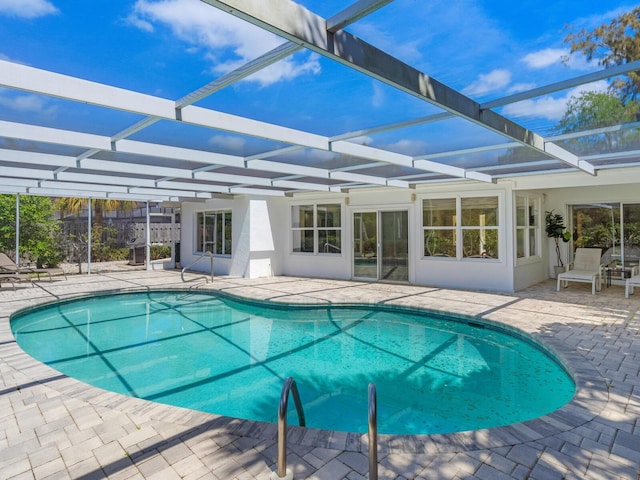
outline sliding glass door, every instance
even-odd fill
[[[353,214],[353,275],[356,278],[369,279],[378,279],[378,231],[377,212],[358,212]]]
[[[380,212],[381,235],[382,241],[381,248],[380,271],[380,279],[391,281],[408,282],[408,229],[407,227],[408,215],[407,211]]]
[[[640,257],[640,204],[602,203],[571,205],[571,230],[573,235],[574,247],[601,248],[601,265],[630,267],[638,264]]]
[[[409,278],[408,273],[408,211],[381,211],[357,212],[353,214],[353,278],[407,282]]]

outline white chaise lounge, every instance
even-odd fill
[[[634,287],[640,287],[640,275],[638,271],[639,266],[634,266],[632,272],[631,277],[626,279],[625,286],[625,298],[629,298],[629,295],[634,293]]]
[[[560,273],[557,278],[557,291],[560,291],[561,283],[567,288],[569,282],[583,282],[592,284],[592,295],[601,289],[602,281],[602,267],[600,263],[601,257],[601,248],[577,248],[575,254],[573,263],[570,266],[570,270]]]

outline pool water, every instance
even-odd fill
[[[356,432],[367,431],[367,386],[372,380],[377,385],[379,433],[410,434],[445,433],[500,426],[532,419],[560,408],[572,398],[576,387],[568,374],[557,362],[532,343],[481,324],[397,310],[353,307],[311,308],[273,308],[253,303],[244,303],[212,294],[163,291],[100,296],[55,304],[13,316],[10,326],[19,345],[29,354],[64,374],[101,388],[144,399],[239,418],[275,422],[281,388],[286,377],[295,377],[309,427]],[[297,422],[293,402],[289,402],[289,424]]]

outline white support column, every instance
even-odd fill
[[[170,268],[176,269],[178,266],[175,261],[176,257],[176,252],[175,229],[175,208],[172,208],[171,221],[171,239],[170,243],[171,247],[171,261]]]
[[[150,255],[150,212],[149,210],[150,206],[149,201],[146,201],[146,238],[145,242],[146,246],[146,269],[147,271],[151,270]]]
[[[90,275],[91,273],[91,259],[92,237],[92,200],[90,196],[88,199],[88,229],[87,252],[87,274]]]
[[[19,244],[20,236],[19,232],[20,228],[20,193],[16,194],[16,198],[15,233],[16,231],[15,240],[15,262],[16,266],[20,267]]]

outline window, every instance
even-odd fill
[[[317,205],[292,205],[292,247],[293,252],[341,254],[341,204],[319,204]]]
[[[538,197],[516,195],[516,203],[515,207],[516,215],[516,258],[524,258],[538,256],[538,239],[540,236],[540,210]]]
[[[499,202],[497,196],[474,197],[427,199],[423,200],[423,218],[424,256],[433,257],[476,258],[499,258]]]
[[[197,245],[196,250],[199,252],[211,252],[217,255],[232,255],[232,213],[228,210],[221,211],[199,212],[197,215]]]
[[[498,198],[494,196],[490,197],[461,198],[461,204],[462,228],[463,236],[463,257],[468,258],[498,258]]]
[[[448,198],[446,199],[427,199],[423,201],[424,252],[424,256],[456,257],[456,229],[457,219],[456,198]]]

